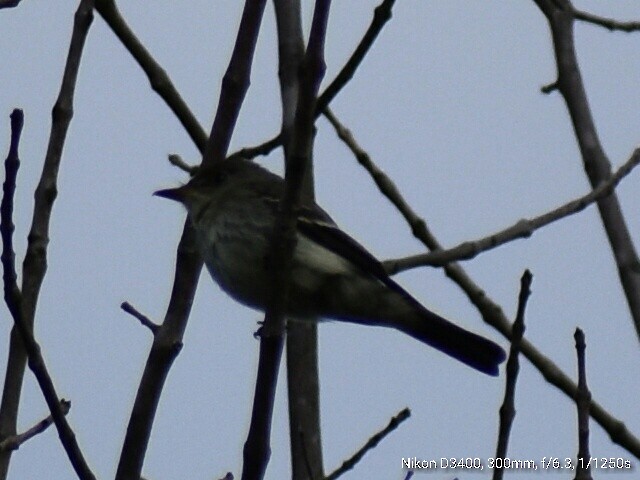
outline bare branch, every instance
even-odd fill
[[[574,8],[573,13],[574,17],[579,20],[606,28],[611,31],[635,32],[640,30],[640,22],[636,21],[618,21],[608,18],[595,15],[588,12],[582,11]]]
[[[591,400],[591,394],[587,386],[585,353],[586,347],[584,331],[577,327],[574,335],[578,364],[578,386],[575,400],[578,414],[578,430],[579,434],[578,463],[576,470],[575,480],[592,480],[590,469],[589,436],[589,407]]]
[[[266,0],[253,0],[245,3],[236,41],[230,62],[222,80],[222,87],[215,117],[203,156],[203,166],[225,159],[233,131],[245,96],[250,84],[251,68],[261,21]]]
[[[45,431],[49,426],[53,424],[53,417],[50,415],[48,416],[26,431],[17,435],[9,437],[0,442],[0,452],[8,450],[16,450],[23,444],[35,436]],[[65,415],[70,411],[71,402],[61,398],[60,403],[61,412]]]
[[[334,480],[355,467],[356,464],[363,458],[366,453],[374,448],[387,436],[392,432],[399,427],[399,425],[410,417],[411,413],[408,408],[405,408],[391,419],[388,425],[383,429],[374,435],[351,457],[345,461],[343,463],[339,468],[327,476],[325,480]]]
[[[270,454],[270,434],[276,385],[283,345],[284,317],[293,252],[296,240],[295,231],[296,220],[295,213],[301,197],[304,177],[307,173],[312,150],[314,114],[319,86],[325,72],[324,47],[330,0],[316,0],[308,46],[301,66],[299,90],[290,148],[287,159],[284,194],[280,201],[280,209],[271,238],[268,260],[273,276],[261,339],[258,372],[250,429],[244,448],[243,480],[263,478]]]
[[[372,21],[365,34],[357,46],[354,52],[335,78],[320,96],[317,103],[315,114],[316,118],[321,115],[331,102],[348,82],[352,79],[357,69],[360,65],[385,25],[391,18],[395,0],[383,0],[383,2],[375,8]]]
[[[500,409],[500,424],[495,459],[502,459],[507,458],[507,452],[509,437],[515,413],[515,395],[516,383],[519,371],[519,358],[521,341],[525,330],[524,316],[527,302],[531,292],[530,289],[533,277],[530,271],[526,269],[521,278],[521,285],[516,318],[513,326],[510,352],[506,367],[506,385],[503,403]],[[493,480],[502,480],[504,474],[504,470],[502,465],[494,469],[493,474]]]
[[[96,9],[105,21],[138,63],[147,76],[153,90],[162,98],[179,120],[199,150],[203,153],[207,140],[207,136],[205,131],[199,123],[175,87],[164,69],[159,65],[132,31],[120,13],[114,0],[96,0]]]
[[[57,194],[57,177],[67,132],[73,112],[73,96],[81,57],[88,31],[93,19],[94,0],[82,0],[75,14],[73,30],[59,94],[52,111],[52,126],[41,178],[36,189],[34,211],[23,268],[22,295],[17,287],[5,283],[6,297],[15,304],[12,313],[17,330],[12,331],[9,353],[9,367],[5,384],[11,386],[3,392],[2,408],[0,412],[0,424],[16,423],[23,377],[27,357],[48,405],[64,448],[78,476],[82,479],[94,478],[79,448],[73,432],[60,408],[60,402],[32,333],[36,306],[41,286],[45,275],[49,225],[54,201]],[[4,452],[0,457],[0,472],[7,472],[11,452]]]
[[[128,302],[124,301],[121,305],[121,309],[135,318],[138,319],[141,324],[149,329],[155,335],[160,327],[152,321],[146,316],[138,311],[135,307]]]
[[[339,137],[350,140],[345,142],[361,164],[367,169],[381,191],[402,214],[412,230],[413,235],[431,250],[441,250],[442,246],[424,222],[410,207],[390,180],[371,160],[364,150],[359,147],[346,128],[338,130]],[[452,262],[443,267],[446,275],[460,287],[480,313],[485,322],[497,330],[508,339],[512,338],[511,326],[502,309],[472,280],[458,263]],[[556,387],[573,399],[577,390],[577,385],[547,357],[528,341],[523,339],[520,350],[538,370],[548,382]],[[623,422],[614,417],[596,402],[592,400],[590,410],[591,417],[609,434],[612,441],[618,444],[640,459],[640,440],[627,429]]]
[[[611,176],[611,164],[601,144],[591,111],[578,63],[574,42],[574,8],[569,0],[557,0],[553,2],[534,0],[548,20],[552,36],[558,74],[556,85],[566,104],[573,126],[580,150],[585,172],[593,189]],[[614,256],[618,272],[637,334],[640,340],[640,261],[615,192],[598,201],[598,210]]]
[[[321,438],[319,377],[318,364],[318,328],[315,322],[289,322],[287,326],[286,347],[287,384],[292,478],[323,479],[324,474]],[[300,92],[300,69],[305,53],[302,24],[300,0],[274,0],[278,38],[278,69],[282,106],[282,123],[280,137],[282,137],[286,164],[290,161],[291,145],[296,113]],[[311,156],[306,166],[300,198],[311,202],[314,198],[313,164]]]
[[[188,164],[184,161],[180,155],[176,154],[169,154],[168,159],[169,163],[179,168],[187,173],[191,176],[195,175],[199,168],[198,166],[193,166]]]
[[[323,114],[325,110],[331,102],[354,75],[356,71],[378,36],[385,24],[391,17],[392,10],[395,0],[384,0],[374,11],[372,22],[357,46],[354,52],[336,77],[319,97],[316,105],[315,114],[316,118]],[[239,151],[232,155],[250,159],[260,155],[266,155],[276,148],[283,144],[282,134],[278,135],[263,143],[257,146],[244,148]]]
[[[463,242],[456,246],[445,250],[440,250],[393,260],[389,260],[384,263],[388,271],[395,273],[419,266],[442,266],[450,262],[471,259],[482,253],[500,246],[517,239],[530,237],[536,230],[583,210],[587,207],[611,194],[623,178],[627,176],[640,162],[640,149],[636,149],[628,160],[610,177],[605,180],[589,193],[571,201],[550,211],[531,219],[523,219],[501,231],[480,239]]]

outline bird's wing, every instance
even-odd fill
[[[390,280],[382,264],[358,242],[337,227],[331,218],[323,210],[319,209],[307,210],[303,208],[297,222],[298,231],[303,235],[351,263],[361,270],[371,275],[386,284]]]

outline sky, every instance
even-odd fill
[[[538,215],[590,191],[566,110],[560,94],[543,95],[539,88],[555,80],[555,66],[547,21],[532,1],[493,2],[397,1],[392,17],[355,76],[330,106],[446,247],[488,235],[525,218]],[[185,182],[187,176],[165,160],[176,152],[192,164],[200,161],[197,149],[162,100],[152,91],[142,71],[98,15],[88,36],[77,85],[73,118],[65,146],[51,225],[48,268],[38,306],[35,332],[60,395],[73,403],[68,417],[89,464],[99,478],[113,478],[135,393],[152,340],[149,332],[118,307],[125,300],[159,323],[163,317],[172,285],[176,247],[186,214],[179,206],[151,195],[153,191]],[[321,417],[326,472],[334,470],[403,407],[410,407],[413,415],[343,478],[402,479],[401,458],[493,457],[505,379],[484,376],[395,331],[328,322],[320,326]],[[462,264],[466,270],[510,318],[514,318],[521,273],[529,268],[535,276],[526,316],[526,337],[565,372],[576,378],[573,332],[579,325],[586,333],[588,379],[593,398],[640,436],[640,349],[597,210],[593,207]],[[203,272],[182,349],[169,375],[159,408],[142,474],[152,480],[221,478],[228,470],[240,477],[259,352],[253,333],[262,314],[233,302]],[[25,117],[14,219],[17,262],[21,265],[50,127],[50,111],[58,92],[77,2],[24,1],[15,9],[0,10],[0,104],[1,158],[7,155],[10,111],[22,107]],[[119,2],[123,15],[174,83],[208,132],[240,18],[242,2],[194,0],[187,5],[177,2]],[[315,153],[317,200],[345,230],[383,260],[423,252],[423,247],[324,119],[319,119]],[[627,160],[640,139],[640,33],[627,34],[579,23],[575,26],[578,57],[599,135],[614,169]],[[516,414],[507,454],[514,460],[575,457],[577,451],[576,414],[572,401],[548,383],[523,359],[516,394]],[[255,57],[251,85],[233,137],[231,150],[260,143],[278,133],[280,116],[274,12],[268,3]],[[423,303],[461,325],[509,347],[500,334],[484,324],[463,293],[437,269],[421,268],[397,275],[397,280]],[[325,86],[337,74],[368,26],[377,1],[334,1],[327,34]],[[13,456],[9,478],[76,478],[53,428],[22,446]],[[269,479],[290,477],[285,373],[282,369],[275,407]],[[639,174],[633,171],[617,191],[633,239],[640,238]],[[22,431],[48,414],[33,374],[27,371],[19,422]],[[633,0],[575,2],[577,7],[623,20],[640,20],[640,4]],[[617,472],[616,479],[637,477],[638,460],[612,443],[602,428],[591,422],[592,455],[628,459],[636,465],[635,471]],[[4,375],[11,319],[5,307],[0,322],[0,372]],[[424,478],[488,479],[487,473],[436,471]],[[282,154],[280,150],[260,161],[270,169],[281,172]],[[313,3],[303,1],[305,28],[309,27]],[[573,473],[546,471],[547,478],[573,478]]]

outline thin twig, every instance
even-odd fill
[[[371,437],[355,454],[345,461],[343,463],[339,468],[327,476],[325,480],[334,480],[355,467],[356,464],[363,458],[366,453],[374,448],[387,436],[392,432],[399,427],[399,425],[410,417],[411,413],[408,408],[405,408],[392,418],[386,427]]]
[[[385,25],[392,16],[392,9],[396,0],[383,0],[383,2],[375,8],[372,21],[363,37],[346,63],[335,78],[319,97],[316,107],[316,118],[323,113],[326,108],[353,77],[357,69],[362,62]]]
[[[503,459],[507,458],[507,452],[509,437],[515,413],[515,393],[516,385],[519,369],[519,357],[521,341],[525,330],[525,325],[524,320],[526,305],[531,292],[530,289],[533,277],[529,270],[525,270],[522,276],[516,318],[513,325],[510,352],[506,367],[506,382],[505,393],[503,403],[500,409],[500,424],[495,459]],[[503,466],[501,465],[493,470],[493,480],[502,480],[504,473]]]
[[[604,27],[611,31],[635,32],[640,30],[640,22],[636,21],[621,21],[599,16],[574,8],[573,13],[574,17],[579,20]]]
[[[591,458],[589,447],[589,405],[591,401],[591,394],[587,386],[586,373],[586,364],[585,355],[586,345],[584,332],[577,327],[574,335],[578,366],[578,386],[575,400],[578,414],[578,441],[579,445],[575,480],[592,480],[590,469]]]
[[[185,162],[180,155],[176,154],[168,154],[168,162],[177,167],[192,176],[198,171],[199,167],[197,166],[190,165]]]
[[[166,103],[181,123],[198,149],[203,153],[207,140],[206,133],[177,90],[166,72],[152,56],[136,36],[121,15],[114,0],[96,0],[96,9],[102,17],[146,74],[152,88]]]
[[[365,34],[348,60],[336,77],[319,97],[316,105],[315,118],[323,114],[330,103],[354,75],[356,71],[378,36],[387,21],[391,18],[392,10],[395,0],[383,0],[382,4],[375,8],[372,21]],[[281,134],[278,135],[259,145],[252,147],[246,147],[232,154],[233,157],[237,156],[250,159],[260,156],[266,155],[276,148],[282,145],[283,138]]]
[[[380,190],[401,213],[410,227],[414,236],[430,250],[438,250],[443,248],[423,219],[418,216],[404,199],[391,180],[374,164],[366,152],[352,139],[346,144],[372,177]],[[485,322],[497,330],[509,340],[512,335],[510,323],[499,305],[494,302],[485,291],[478,286],[458,263],[452,262],[443,267],[447,276],[461,288],[473,305],[477,308]],[[528,341],[523,339],[520,350],[549,383],[553,385],[573,399],[577,390],[577,385],[553,362]],[[640,459],[640,440],[629,431],[623,422],[614,417],[596,402],[592,400],[590,410],[591,417],[610,435],[611,441],[621,446]]]
[[[121,309],[135,318],[138,319],[141,324],[149,329],[155,335],[161,326],[156,324],[146,316],[140,312],[132,305],[126,301],[121,304]]]
[[[627,176],[640,162],[640,149],[636,149],[628,160],[610,177],[601,183],[589,193],[541,215],[530,219],[522,219],[511,226],[493,234],[476,240],[466,241],[452,248],[386,261],[385,266],[390,272],[395,273],[419,266],[442,266],[453,261],[469,260],[482,253],[498,247],[513,240],[530,237],[536,230],[583,210],[592,204],[611,194],[623,178]]]
[[[50,426],[53,424],[53,417],[50,415],[45,418],[23,433],[12,436],[9,437],[0,442],[0,451],[11,450],[16,450],[23,444],[35,436],[45,431]],[[60,403],[61,410],[65,416],[70,410],[71,402],[61,398]]]

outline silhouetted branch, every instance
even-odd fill
[[[578,464],[576,470],[575,480],[592,480],[590,469],[591,458],[589,448],[589,405],[591,401],[591,394],[587,386],[586,373],[586,364],[585,355],[586,345],[584,333],[580,328],[576,328],[574,336],[578,365],[578,386],[575,399],[578,415],[578,441],[579,445],[578,452]]]
[[[640,22],[636,21],[618,21],[608,18],[595,15],[588,12],[583,11],[573,8],[573,16],[578,20],[604,27],[612,31],[634,32],[640,30]]]
[[[116,474],[116,480],[136,479],[140,476],[158,404],[167,375],[176,356],[180,350],[202,265],[202,260],[195,244],[195,232],[187,219],[178,248],[175,277],[169,305],[163,323],[154,336],[154,341],[146,363],[129,422]],[[246,0],[231,59],[223,79],[219,102],[211,132],[204,147],[192,136],[203,152],[203,165],[223,160],[248,86],[254,50],[266,0]],[[108,0],[97,0],[104,3]]]
[[[354,52],[336,77],[318,98],[315,110],[315,116],[316,118],[322,114],[331,102],[348,82],[353,76],[358,67],[368,52],[384,26],[391,17],[392,10],[395,0],[384,0],[374,11],[374,15],[371,23],[364,36],[357,46]],[[239,157],[251,159],[261,155],[266,155],[276,148],[282,145],[282,133],[261,144],[256,146],[244,148],[232,154],[233,157]]]
[[[173,84],[166,72],[151,55],[129,27],[120,13],[114,0],[96,0],[96,9],[105,21],[138,63],[147,76],[153,90],[162,98],[179,120],[200,152],[204,151],[207,140],[207,135]]]
[[[413,235],[431,250],[441,250],[442,246],[427,226],[424,220],[417,215],[404,199],[391,180],[374,164],[366,153],[352,138],[346,143],[358,160],[369,172],[380,190],[401,213],[410,227]],[[460,287],[473,305],[477,308],[485,322],[497,330],[509,340],[512,334],[510,323],[499,305],[494,302],[467,274],[459,263],[451,262],[443,267],[446,275]],[[556,387],[573,399],[577,390],[577,385],[553,362],[528,341],[523,339],[520,350],[550,384]],[[591,417],[609,434],[612,441],[621,446],[640,459],[640,440],[629,431],[623,422],[614,417],[596,402],[592,400],[590,410]],[[345,128],[342,133],[349,131]]]
[[[184,161],[180,155],[176,154],[169,154],[168,157],[169,163],[179,168],[187,173],[191,176],[195,175],[199,168],[198,166],[193,166],[188,164]]]
[[[611,176],[611,165],[600,141],[588,100],[577,59],[574,41],[575,10],[569,0],[534,0],[547,19],[551,30],[557,69],[557,79],[555,83],[565,102],[573,127],[580,151],[585,173],[591,185],[594,189]],[[638,337],[640,338],[640,261],[615,191],[598,201],[598,209],[616,264],[619,276]]]
[[[520,220],[511,226],[485,237],[476,240],[466,241],[452,248],[386,261],[385,266],[389,272],[395,273],[420,266],[442,266],[453,261],[469,260],[484,252],[491,250],[517,239],[530,237],[536,230],[583,210],[587,207],[612,193],[623,178],[627,176],[640,162],[640,149],[636,149],[628,161],[624,164],[611,176],[605,180],[589,193],[534,218]]]
[[[409,409],[405,408],[392,418],[389,423],[385,428],[374,435],[351,457],[347,460],[336,470],[327,476],[325,480],[334,480],[353,468],[364,456],[369,451],[376,447],[382,440],[392,432],[399,427],[400,424],[410,417],[411,413]]]
[[[316,0],[313,19],[307,49],[300,70],[299,92],[286,168],[284,194],[280,201],[280,211],[276,220],[270,243],[268,261],[273,274],[260,345],[260,354],[250,429],[244,447],[242,480],[263,479],[270,454],[270,433],[276,384],[283,346],[284,316],[293,252],[296,240],[295,233],[296,218],[295,213],[301,197],[304,177],[307,171],[312,151],[314,114],[319,86],[325,72],[324,53],[325,36],[331,0]]]
[[[45,431],[50,426],[53,424],[53,417],[50,415],[48,416],[26,431],[20,434],[8,437],[0,442],[0,451],[11,450],[16,450],[23,444],[35,436]],[[62,398],[60,402],[62,414],[66,415],[69,411],[72,403]]]
[[[519,358],[521,341],[525,330],[525,325],[524,320],[526,305],[531,292],[530,289],[533,277],[530,271],[526,270],[523,274],[521,280],[521,285],[516,318],[513,325],[510,352],[506,367],[506,385],[503,403],[500,409],[500,423],[495,458],[498,459],[503,459],[507,458],[507,452],[509,437],[514,417],[516,412],[515,407],[515,392],[517,379],[519,371]],[[493,480],[502,480],[504,474],[503,465],[499,465],[494,468],[493,475]]]
[[[121,309],[135,318],[138,319],[141,324],[149,329],[155,335],[160,327],[152,321],[146,316],[138,311],[135,307],[128,302],[124,301],[121,305]]]
[[[8,301],[18,334],[12,332],[9,351],[9,366],[5,383],[11,385],[7,397],[3,396],[0,423],[15,423],[17,416],[23,377],[27,357],[51,412],[63,446],[78,476],[82,479],[94,478],[79,448],[74,434],[61,410],[58,397],[32,333],[36,306],[40,290],[46,271],[46,261],[49,226],[53,204],[57,194],[57,178],[67,131],[73,114],[73,98],[81,57],[88,31],[93,19],[94,0],[82,0],[75,14],[73,30],[59,94],[52,111],[52,127],[41,177],[36,189],[34,211],[23,268],[22,292],[5,279],[5,297]],[[7,471],[11,452],[5,452],[0,457],[0,473]],[[4,248],[13,249],[11,245],[5,244]]]

